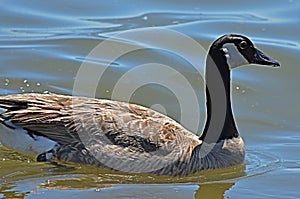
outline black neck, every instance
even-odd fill
[[[230,139],[239,136],[235,123],[232,111],[231,104],[230,79],[230,71],[224,54],[220,51],[220,47],[212,47],[209,52],[206,61],[206,89],[207,111],[207,118],[206,123],[203,134],[201,135],[200,139],[208,143],[215,142],[226,139]]]

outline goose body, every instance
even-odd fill
[[[139,105],[109,100],[51,94],[38,94],[34,93],[9,95],[0,97],[0,107],[3,111],[0,116],[0,141],[5,146],[24,153],[36,155],[38,161],[53,161],[57,160],[98,166],[110,169],[138,173],[152,173],[164,175],[188,175],[202,170],[222,168],[243,164],[245,154],[243,141],[238,132],[234,120],[230,102],[230,68],[240,65],[253,63],[265,65],[279,66],[278,62],[269,58],[260,51],[255,48],[250,40],[244,36],[231,34],[222,36],[213,43],[208,54],[206,65],[206,83],[213,86],[206,86],[207,106],[207,120],[205,128],[200,138],[169,117]],[[215,99],[213,78],[212,63],[216,66],[221,75],[225,90],[226,108],[224,118],[224,123],[220,132],[211,132],[212,127],[215,123],[215,115],[217,111],[214,107]],[[239,52],[239,57],[233,54]]]

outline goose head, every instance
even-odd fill
[[[207,109],[207,119],[204,131],[200,138],[202,140],[209,142],[211,142],[238,137],[239,135],[234,119],[231,107],[230,76],[230,70],[239,66],[254,64],[276,67],[280,66],[279,62],[271,58],[255,47],[253,43],[246,36],[235,34],[228,34],[223,36],[222,36],[213,42],[209,50],[206,62],[206,87]],[[225,122],[221,126],[219,125],[221,120]],[[220,126],[222,129],[213,128]],[[225,104],[226,108],[221,108]]]
[[[236,68],[236,67],[249,64],[255,64],[269,66],[277,67],[281,65],[275,60],[271,58],[262,52],[262,51],[255,47],[253,43],[246,37],[242,35],[234,34],[229,34],[223,36],[218,39],[213,43],[212,48],[215,51],[219,51],[226,60],[227,63],[230,69]]]

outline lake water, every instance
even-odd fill
[[[0,10],[0,95],[27,92],[46,92],[68,94],[93,95],[99,98],[111,98],[138,103],[158,110],[183,123],[188,128],[193,129],[199,124],[199,133],[202,129],[205,116],[203,88],[203,79],[187,60],[196,60],[204,55],[193,50],[195,46],[206,49],[213,40],[226,33],[239,33],[249,36],[259,48],[281,63],[281,68],[271,68],[254,66],[247,66],[235,69],[232,75],[232,102],[237,125],[246,145],[246,162],[245,166],[213,171],[209,171],[182,178],[132,174],[107,171],[102,169],[76,165],[53,165],[36,162],[34,158],[0,147],[0,198],[145,198],[300,198],[299,184],[300,180],[300,126],[299,63],[300,1],[294,0],[249,2],[241,1],[181,1],[177,0],[145,1],[128,0],[96,1],[27,1],[3,0]],[[185,98],[179,94],[192,88],[196,93],[201,117],[200,122],[194,117],[187,119],[184,114],[194,114],[194,104],[179,106]],[[106,69],[99,79],[99,73],[80,71],[84,60]],[[91,51],[100,45],[106,56],[96,57],[88,56]],[[173,70],[185,77],[191,84],[181,84]],[[160,66],[171,66],[170,71],[162,71]],[[165,77],[168,81],[159,83],[157,77]],[[75,86],[79,78],[83,81],[80,88]],[[189,39],[194,42],[192,46],[184,46]],[[182,57],[175,54],[176,49],[183,51]],[[137,66],[148,66],[142,70]],[[202,71],[204,59],[198,64],[202,66]],[[164,34],[169,30],[173,34]],[[182,39],[177,33],[185,36]],[[153,68],[149,69],[149,65],[153,64]]]

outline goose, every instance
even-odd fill
[[[111,100],[53,94],[43,94],[33,93],[13,94],[0,97],[0,107],[3,111],[0,115],[0,142],[6,147],[27,154],[35,155],[38,162],[67,162],[97,166],[113,170],[134,173],[144,173],[174,176],[184,176],[205,170],[231,167],[244,164],[245,154],[244,144],[235,122],[231,106],[230,70],[236,67],[249,64],[255,64],[276,67],[280,66],[279,62],[269,57],[258,49],[254,45],[247,37],[237,34],[227,34],[218,38],[211,44],[206,59],[206,108],[207,114],[205,127],[200,137],[191,132],[171,118],[148,108],[135,104]],[[216,71],[220,74],[221,83],[224,89],[225,109],[223,116],[219,111],[218,103],[220,99],[217,90]],[[219,123],[218,115],[222,115],[222,124]],[[213,127],[217,125],[222,126],[218,129]],[[215,128],[219,132],[213,132]]]

